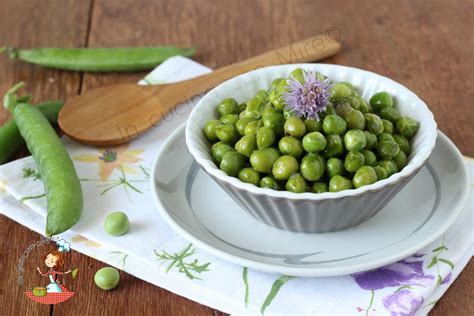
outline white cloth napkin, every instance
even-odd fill
[[[465,266],[472,255],[472,206],[474,202],[473,186],[463,215],[444,236],[424,249],[419,254],[375,271],[357,275],[321,278],[294,278],[255,271],[226,262],[198,249],[174,232],[158,214],[150,196],[148,181],[151,162],[169,134],[185,121],[195,103],[190,101],[168,115],[159,126],[127,145],[117,148],[99,149],[82,145],[63,136],[63,141],[73,159],[83,186],[85,205],[82,218],[74,228],[60,236],[69,241],[75,250],[114,266],[144,280],[200,303],[228,313],[303,314],[315,313],[369,315],[398,315],[425,314],[430,310]],[[0,166],[0,196],[1,212],[8,217],[43,235],[46,209],[43,187],[35,177],[36,168],[31,156]],[[183,57],[174,57],[159,66],[143,80],[142,84],[152,84],[182,80],[209,72],[208,68]],[[118,210],[126,212],[130,218],[131,228],[128,234],[118,237],[111,237],[104,232],[103,222],[108,213]],[[474,161],[465,158],[472,180],[474,171]],[[178,255],[184,256],[182,264],[171,264]],[[438,255],[441,259],[432,264],[433,256]]]

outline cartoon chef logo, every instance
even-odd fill
[[[39,274],[44,277],[46,286],[35,286],[29,291],[25,292],[27,297],[36,302],[43,304],[57,304],[65,301],[72,297],[75,293],[69,290],[61,283],[61,279],[69,275],[74,279],[76,277],[78,269],[66,269],[67,265],[65,254],[70,251],[70,244],[61,238],[60,240],[53,240],[57,249],[47,251],[43,256],[42,268],[38,267],[36,269]]]

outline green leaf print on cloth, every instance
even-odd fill
[[[271,288],[271,289],[262,305],[260,311],[263,316],[264,313],[266,308],[271,304],[273,300],[277,295],[283,285],[288,281],[294,278],[295,277],[291,276],[282,275],[274,282]]]
[[[165,262],[170,262],[165,272],[169,272],[173,267],[178,267],[178,272],[183,273],[191,280],[195,279],[202,280],[202,279],[195,275],[200,274],[204,272],[209,271],[210,262],[203,264],[199,264],[198,259],[195,259],[191,261],[187,261],[184,259],[190,259],[189,257],[193,256],[197,252],[190,242],[184,249],[177,253],[171,254],[163,250],[161,253],[155,250],[154,252],[158,259],[162,264]]]

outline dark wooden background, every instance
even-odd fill
[[[219,67],[289,43],[321,33],[332,26],[341,30],[343,49],[339,54],[325,62],[364,68],[392,78],[411,89],[425,100],[434,114],[439,127],[451,138],[465,155],[474,156],[473,101],[474,0],[446,1],[365,1],[235,0],[215,1],[99,0],[0,0],[0,45],[9,44],[24,48],[44,46],[75,47],[108,47],[173,44],[180,46],[196,46],[198,50],[196,60],[210,67]],[[0,266],[0,308],[3,315],[29,315],[53,313],[57,315],[109,314],[160,315],[180,314],[209,315],[217,312],[123,273],[120,288],[109,292],[101,291],[94,286],[92,279],[94,271],[103,266],[101,262],[74,252],[68,258],[80,269],[80,276],[74,284],[77,293],[75,298],[51,308],[28,301],[23,295],[24,289],[16,283],[16,263],[23,250],[40,236],[1,215]],[[146,73],[114,74],[84,74],[45,69],[16,61],[10,61],[4,56],[0,56],[0,95],[20,79],[26,82],[36,101],[51,99],[66,99],[83,91],[104,85],[122,82],[135,82]],[[474,264],[472,259],[468,266],[433,309],[432,315],[473,315]],[[25,277],[39,282],[39,276],[31,268]],[[0,113],[0,124],[10,118],[1,108]],[[25,149],[16,156],[21,157],[28,154]]]

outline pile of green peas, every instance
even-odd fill
[[[335,192],[361,187],[389,177],[403,168],[407,164],[411,149],[410,142],[418,130],[419,124],[411,118],[403,116],[396,108],[392,96],[386,91],[375,93],[367,103],[352,84],[345,82],[332,83],[329,91],[330,95],[329,104],[324,112],[319,113],[320,120],[297,117],[285,104],[282,95],[287,89],[287,78],[278,78],[273,81],[269,90],[260,90],[250,101],[240,104],[233,98],[224,99],[216,108],[219,118],[208,121],[203,128],[204,134],[211,143],[211,155],[215,163],[229,176],[237,177],[242,181],[259,187],[277,190],[285,190],[297,193],[308,192],[320,193],[325,192]],[[289,76],[295,78],[303,78],[303,69],[296,69]],[[315,73],[317,77],[325,78],[320,74]]]

